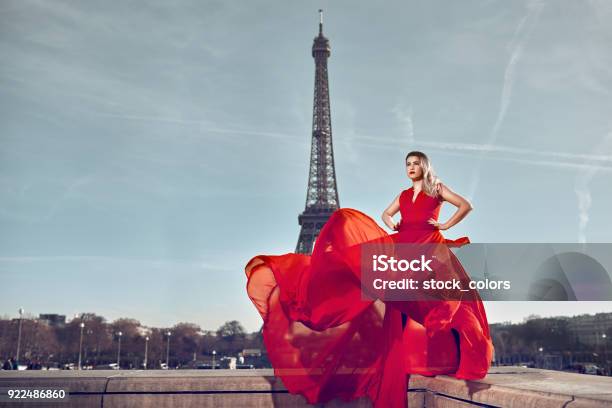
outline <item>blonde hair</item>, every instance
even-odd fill
[[[412,156],[418,157],[420,160],[420,164],[423,171],[423,189],[427,195],[434,197],[438,197],[438,189],[441,183],[440,179],[437,177],[428,157],[425,153],[418,151],[411,151],[406,155],[405,162],[407,162],[409,157]]]

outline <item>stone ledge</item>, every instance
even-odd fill
[[[546,370],[511,367],[496,367],[491,369],[487,377],[481,380],[471,381],[460,380],[449,376],[425,377],[416,376],[411,379],[411,387],[417,386],[428,391],[426,402],[426,407],[483,406],[506,407],[540,407],[544,408],[563,407],[569,408],[586,407],[612,407],[612,377],[603,377]],[[428,399],[435,400],[435,396],[446,401],[438,403],[427,403]]]
[[[303,397],[289,394],[279,378],[274,377],[273,370],[172,370],[162,371],[0,371],[0,387],[51,387],[68,389],[70,393],[69,401],[56,404],[57,407],[220,407],[226,406],[257,407],[309,407]],[[515,367],[497,367],[492,369],[487,377],[477,381],[465,381],[446,376],[429,377],[411,376],[408,396],[410,408],[509,407],[567,408],[612,407],[612,378]],[[363,398],[349,403],[335,400],[320,407],[371,407],[369,400]],[[0,403],[0,407],[27,406],[32,403]]]

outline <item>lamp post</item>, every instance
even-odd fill
[[[167,331],[167,344],[166,357],[166,361],[167,369],[170,369],[169,360],[169,355],[170,341],[170,337],[172,333],[169,331]]]
[[[86,362],[88,359],[88,349],[85,345],[83,352],[83,358]],[[88,337],[88,339],[90,339],[92,334],[93,334],[93,330],[92,329],[88,329],[85,333]]]
[[[148,359],[148,343],[150,339],[148,336],[146,337],[145,338],[145,345],[144,362],[144,367],[145,371],[147,369]]]
[[[544,365],[543,353],[544,349],[543,347],[539,347],[538,350],[540,353],[540,368],[545,368]]]
[[[608,375],[608,370],[607,351],[607,335],[608,334],[604,333],[601,335],[604,345],[604,365],[605,375]]]
[[[215,367],[215,362],[216,350],[213,350],[212,353],[212,368],[214,371]]]
[[[117,366],[119,370],[120,368],[120,362],[121,344],[121,339],[123,334],[120,330],[117,334],[118,338],[118,342],[117,361]]]
[[[19,314],[18,335],[17,345],[16,358],[16,363],[18,364],[20,357],[20,345],[21,341],[22,325],[22,317],[24,313],[25,312],[23,308],[19,308]]]
[[[85,325],[82,321],[79,325],[80,327],[80,339],[79,346],[78,365],[78,370],[81,370],[82,368],[82,352],[83,336],[83,332]]]

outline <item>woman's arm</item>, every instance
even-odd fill
[[[398,212],[400,208],[399,199],[400,195],[399,194],[383,212],[381,217],[383,221],[387,227],[393,230],[397,230],[399,226],[399,223],[396,224],[393,219],[393,216]]]
[[[437,227],[441,230],[446,230],[454,226],[466,217],[466,216],[473,208],[469,201],[460,195],[454,192],[446,186],[439,182],[438,187],[440,196],[446,201],[456,206],[457,208],[456,212],[451,216],[447,222],[441,224],[430,218],[429,223]]]

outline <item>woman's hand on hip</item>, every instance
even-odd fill
[[[429,224],[440,230],[446,230],[448,229],[447,225],[443,223],[439,223],[439,222],[432,218],[431,217],[428,221]]]

